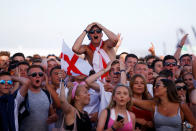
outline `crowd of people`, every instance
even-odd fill
[[[143,58],[138,57],[136,54],[124,52],[119,55],[115,54],[122,42],[122,38],[100,24],[95,22],[88,25],[76,40],[72,48],[73,52],[79,56],[84,55],[83,61],[87,62],[92,66],[92,70],[89,70],[89,74],[78,73],[77,75],[71,75],[66,72],[72,67],[62,68],[61,61],[62,58],[51,54],[47,56],[41,56],[37,54],[27,57],[21,52],[11,55],[9,51],[0,51],[0,131],[96,131],[155,131],[196,131],[196,57],[192,54],[185,54],[181,55],[182,48],[188,36],[187,34],[182,38],[176,50],[175,54],[162,57],[157,56],[153,45],[149,50],[150,54]],[[89,38],[90,44],[83,44],[83,41],[86,36]],[[107,41],[102,39],[104,33],[107,37]],[[75,63],[69,62],[68,65],[72,65]]]

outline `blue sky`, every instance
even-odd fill
[[[60,54],[62,41],[63,38],[70,48],[76,39],[86,27],[89,24],[95,21],[100,23],[115,33],[121,33],[123,37],[123,41],[122,45],[119,49],[118,53],[125,51],[135,53],[139,55],[143,53],[148,54],[147,50],[150,46],[150,43],[153,42],[158,55],[164,55],[163,46],[164,42],[166,46],[165,52],[168,54],[174,54],[177,38],[176,33],[179,28],[183,28],[186,32],[190,34],[189,37],[193,45],[196,45],[196,41],[192,32],[191,27],[192,26],[196,27],[196,19],[195,15],[196,9],[196,0],[101,0],[97,1],[93,0],[29,0],[0,0],[0,40],[1,50],[9,50],[13,54],[14,52],[21,51],[25,53],[25,55],[32,55],[32,53],[39,53],[42,55],[46,55],[50,53]],[[89,42],[87,38],[84,41],[87,45]]]

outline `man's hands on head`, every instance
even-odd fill
[[[93,26],[97,24],[94,23],[89,24],[86,28],[86,32],[87,30],[89,32],[92,27]]]
[[[86,27],[86,31],[88,31],[89,32],[92,27],[92,26],[96,25],[101,29],[105,28],[100,24],[98,22],[94,22],[90,24]]]

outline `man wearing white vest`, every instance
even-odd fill
[[[93,66],[94,70],[98,73],[101,69],[106,68],[106,67],[109,62],[114,60],[116,56],[116,53],[114,49],[118,41],[118,39],[117,35],[110,31],[99,23],[91,23],[93,24],[89,24],[79,37],[78,37],[73,46],[72,49],[76,54],[85,54],[86,57],[91,66]],[[90,41],[90,44],[86,45],[82,45],[82,43],[86,35],[87,35]],[[103,35],[102,31],[106,34],[109,39],[108,39],[104,41],[102,39]]]

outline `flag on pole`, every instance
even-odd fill
[[[76,76],[81,75],[87,76],[89,75],[89,71],[93,69],[92,68],[90,64],[86,61],[82,59],[71,50],[64,41],[63,39],[62,49],[61,56],[60,54],[61,62],[61,68],[66,71],[68,75]]]

